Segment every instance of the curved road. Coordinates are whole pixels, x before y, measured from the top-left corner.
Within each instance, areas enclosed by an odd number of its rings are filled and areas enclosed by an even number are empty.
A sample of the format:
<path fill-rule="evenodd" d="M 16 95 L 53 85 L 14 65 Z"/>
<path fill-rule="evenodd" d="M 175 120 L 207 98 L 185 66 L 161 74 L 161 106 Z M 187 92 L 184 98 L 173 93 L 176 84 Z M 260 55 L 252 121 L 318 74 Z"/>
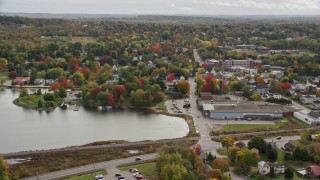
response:
<path fill-rule="evenodd" d="M 114 160 L 97 163 L 78 167 L 62 170 L 40 175 L 22 179 L 23 180 L 49 180 L 62 178 L 73 175 L 81 173 L 88 173 L 93 171 L 109 169 L 116 168 L 117 166 L 129 164 L 135 162 L 135 158 L 139 156 L 134 156 L 136 157 L 132 157 Z M 145 161 L 149 161 L 155 159 L 159 156 L 157 153 L 151 153 L 153 154 L 142 155 L 138 157 L 142 158 L 142 162 Z"/>

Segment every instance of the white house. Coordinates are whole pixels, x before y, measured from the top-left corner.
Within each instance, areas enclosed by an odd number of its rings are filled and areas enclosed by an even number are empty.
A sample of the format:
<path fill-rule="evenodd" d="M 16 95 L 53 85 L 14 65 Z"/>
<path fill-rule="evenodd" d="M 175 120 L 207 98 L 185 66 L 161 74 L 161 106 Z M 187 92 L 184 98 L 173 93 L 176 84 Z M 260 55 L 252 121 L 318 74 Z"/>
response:
<path fill-rule="evenodd" d="M 283 163 L 279 163 L 275 162 L 277 163 L 269 163 L 270 169 L 273 168 L 274 172 L 274 174 L 283 174 L 285 170 L 285 164 Z"/>
<path fill-rule="evenodd" d="M 282 98 L 281 94 L 273 93 L 275 94 L 272 93 L 268 93 L 266 94 L 267 98 L 273 98 L 278 99 Z"/>
<path fill-rule="evenodd" d="M 270 165 L 264 161 L 260 161 L 259 163 L 258 161 L 258 169 L 259 173 L 264 175 L 269 173 L 270 171 Z"/>

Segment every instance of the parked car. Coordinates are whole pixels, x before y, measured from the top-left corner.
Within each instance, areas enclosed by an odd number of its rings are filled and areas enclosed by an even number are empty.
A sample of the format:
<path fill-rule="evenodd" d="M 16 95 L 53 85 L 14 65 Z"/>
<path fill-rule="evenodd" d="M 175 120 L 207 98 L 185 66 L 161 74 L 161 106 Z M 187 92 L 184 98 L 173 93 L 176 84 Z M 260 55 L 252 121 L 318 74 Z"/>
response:
<path fill-rule="evenodd" d="M 281 136 L 276 137 L 277 140 L 280 140 L 281 138 Z"/>
<path fill-rule="evenodd" d="M 132 175 L 135 177 L 142 175 L 140 172 L 137 172 Z"/>
<path fill-rule="evenodd" d="M 129 171 L 133 173 L 138 172 L 138 169 L 134 168 L 130 168 Z"/>
<path fill-rule="evenodd" d="M 104 180 L 103 175 L 99 174 L 95 176 L 96 180 L 103 180 L 103 178 Z"/>

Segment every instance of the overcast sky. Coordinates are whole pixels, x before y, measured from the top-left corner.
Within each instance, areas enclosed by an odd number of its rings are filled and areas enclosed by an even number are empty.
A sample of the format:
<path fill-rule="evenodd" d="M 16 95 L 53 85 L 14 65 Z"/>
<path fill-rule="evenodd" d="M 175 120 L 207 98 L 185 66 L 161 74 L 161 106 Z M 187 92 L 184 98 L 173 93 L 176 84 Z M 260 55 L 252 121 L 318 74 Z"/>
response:
<path fill-rule="evenodd" d="M 156 0 L 158 1 L 150 0 L 0 0 L 0 12 L 14 12 L 37 13 L 71 13 L 94 14 L 179 14 L 202 15 L 311 15 L 320 14 L 320 0 Z"/>

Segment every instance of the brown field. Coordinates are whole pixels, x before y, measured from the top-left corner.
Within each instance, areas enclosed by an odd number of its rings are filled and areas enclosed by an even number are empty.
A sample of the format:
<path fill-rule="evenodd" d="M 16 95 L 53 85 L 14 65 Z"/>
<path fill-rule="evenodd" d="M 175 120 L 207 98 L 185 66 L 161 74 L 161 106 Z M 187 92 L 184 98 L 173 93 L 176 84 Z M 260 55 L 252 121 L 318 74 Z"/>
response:
<path fill-rule="evenodd" d="M 92 37 L 78 36 L 73 36 L 71 40 L 73 43 L 78 42 L 85 43 L 96 42 L 98 38 Z"/>

